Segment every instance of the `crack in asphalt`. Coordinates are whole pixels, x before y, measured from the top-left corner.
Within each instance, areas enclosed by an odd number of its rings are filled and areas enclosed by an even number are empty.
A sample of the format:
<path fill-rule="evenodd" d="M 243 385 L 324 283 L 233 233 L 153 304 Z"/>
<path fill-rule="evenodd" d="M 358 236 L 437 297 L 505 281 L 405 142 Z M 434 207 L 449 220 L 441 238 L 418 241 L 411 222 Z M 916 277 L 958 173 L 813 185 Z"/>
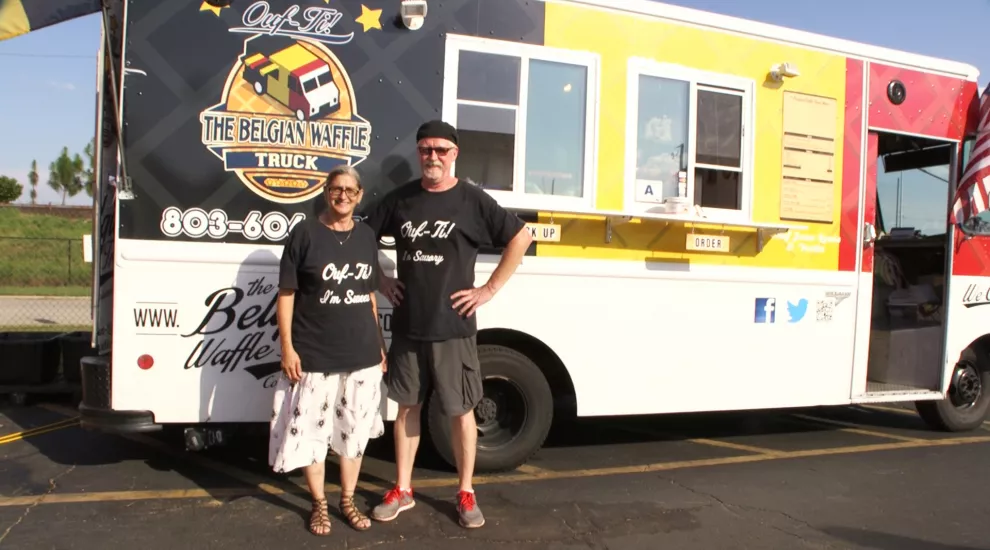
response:
<path fill-rule="evenodd" d="M 4 532 L 0 537 L 0 545 L 14 528 L 21 523 L 28 516 L 32 509 L 39 505 L 43 499 L 52 493 L 57 487 L 57 480 L 73 471 L 77 466 L 72 464 L 68 469 L 49 479 L 49 486 L 45 493 L 36 498 L 30 505 L 26 507 L 24 511 Z"/>
<path fill-rule="evenodd" d="M 592 549 L 599 548 L 600 545 L 596 542 L 595 537 L 603 532 L 603 529 L 594 522 L 591 518 L 587 517 L 577 502 L 572 502 L 573 507 L 577 514 L 578 518 L 585 521 L 591 527 L 587 531 L 583 531 L 570 524 L 565 517 L 558 518 L 562 524 L 571 534 L 571 541 L 581 543 Z M 541 539 L 539 542 L 548 542 Z"/>
<path fill-rule="evenodd" d="M 724 510 L 736 518 L 745 520 L 746 518 L 731 508 L 736 508 L 744 511 L 759 512 L 771 515 L 778 515 L 792 522 L 805 527 L 819 534 L 824 534 L 814 526 L 806 521 L 780 510 L 769 509 L 756 506 L 730 503 L 711 493 L 691 487 L 670 477 L 659 475 L 658 477 L 693 494 L 711 499 L 717 503 Z M 794 533 L 780 527 L 758 520 L 760 524 L 797 539 L 807 544 L 825 548 L 834 548 L 830 543 L 818 541 L 813 541 L 800 534 Z"/>
<path fill-rule="evenodd" d="M 585 514 L 576 501 L 573 505 L 579 517 L 587 522 L 590 528 L 585 531 L 574 526 L 565 518 L 558 518 L 562 524 L 570 534 L 570 537 L 547 537 L 512 539 L 492 538 L 450 533 L 444 529 L 446 514 L 439 511 L 431 511 L 430 516 L 432 524 L 440 538 L 450 541 L 469 541 L 473 543 L 486 543 L 496 545 L 537 544 L 545 544 L 552 542 L 568 541 L 583 544 L 591 550 L 603 549 L 607 550 L 607 546 L 594 540 L 596 534 L 601 534 L 605 531 Z M 347 545 L 347 550 L 367 550 L 383 544 L 390 544 L 423 541 L 429 541 L 431 536 L 412 537 L 400 536 L 399 540 L 386 540 L 369 543 L 354 547 Z"/>
<path fill-rule="evenodd" d="M 419 538 L 412 538 L 400 537 L 399 541 L 389 540 L 378 541 L 351 548 L 345 537 L 345 550 L 365 550 L 386 544 L 393 544 L 402 543 L 415 540 L 423 540 Z"/>
<path fill-rule="evenodd" d="M 577 513 L 579 518 L 584 520 L 592 527 L 589 531 L 584 533 L 573 527 L 567 522 L 566 518 L 560 518 L 565 527 L 574 535 L 573 540 L 586 544 L 590 548 L 595 550 L 599 545 L 595 538 L 603 533 L 603 529 L 590 518 L 585 515 L 585 513 L 577 502 L 573 502 L 573 506 Z M 600 547 L 607 548 L 603 542 Z"/>

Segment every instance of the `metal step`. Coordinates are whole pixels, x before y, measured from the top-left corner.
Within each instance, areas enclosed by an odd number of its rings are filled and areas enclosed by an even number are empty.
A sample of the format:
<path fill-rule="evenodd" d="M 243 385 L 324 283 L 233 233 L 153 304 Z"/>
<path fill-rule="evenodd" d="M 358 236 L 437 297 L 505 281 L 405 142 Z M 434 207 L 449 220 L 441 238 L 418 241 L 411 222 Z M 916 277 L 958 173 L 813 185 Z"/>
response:
<path fill-rule="evenodd" d="M 897 384 L 892 384 L 868 381 L 866 391 L 868 394 L 881 393 L 925 393 L 935 390 L 928 388 Z"/>

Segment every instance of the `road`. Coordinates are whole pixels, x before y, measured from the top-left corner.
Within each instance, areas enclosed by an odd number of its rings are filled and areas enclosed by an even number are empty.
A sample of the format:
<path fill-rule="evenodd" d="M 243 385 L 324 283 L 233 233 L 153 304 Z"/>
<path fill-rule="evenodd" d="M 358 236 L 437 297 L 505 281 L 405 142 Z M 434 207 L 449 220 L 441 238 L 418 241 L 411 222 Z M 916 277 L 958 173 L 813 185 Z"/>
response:
<path fill-rule="evenodd" d="M 27 326 L 33 327 L 79 325 L 87 325 L 91 323 L 89 297 L 30 297 L 0 296 L 0 331 L 3 327 L 16 326 L 22 327 Z"/>
<path fill-rule="evenodd" d="M 120 545 L 148 550 L 179 548 L 297 547 L 302 548 L 513 549 L 786 549 L 973 550 L 990 548 L 987 495 L 990 483 L 981 466 L 990 460 L 990 430 L 953 434 L 929 432 L 912 412 L 894 406 L 829 408 L 795 411 L 580 421 L 558 429 L 531 463 L 514 472 L 478 477 L 475 488 L 488 520 L 484 528 L 468 531 L 457 526 L 453 510 L 454 476 L 438 466 L 435 458 L 423 456 L 414 479 L 420 504 L 389 524 L 376 523 L 368 533 L 350 530 L 336 512 L 336 495 L 328 492 L 335 529 L 331 537 L 316 537 L 305 531 L 309 506 L 299 476 L 281 477 L 268 473 L 264 438 L 188 455 L 177 444 L 146 436 L 123 437 L 84 432 L 70 422 L 74 411 L 56 403 L 24 407 L 0 406 L 0 549 L 101 549 Z M 393 475 L 388 436 L 368 450 L 358 502 L 371 506 Z"/>

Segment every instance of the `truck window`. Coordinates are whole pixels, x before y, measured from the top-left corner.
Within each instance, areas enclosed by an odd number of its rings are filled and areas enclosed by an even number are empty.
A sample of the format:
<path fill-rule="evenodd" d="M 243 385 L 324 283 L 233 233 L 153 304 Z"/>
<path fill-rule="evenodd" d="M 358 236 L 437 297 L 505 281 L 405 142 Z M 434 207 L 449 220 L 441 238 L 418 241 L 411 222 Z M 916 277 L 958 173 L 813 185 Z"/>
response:
<path fill-rule="evenodd" d="M 445 79 L 444 104 L 454 106 L 447 115 L 458 129 L 461 146 L 454 168 L 455 175 L 474 180 L 504 205 L 553 207 L 588 206 L 593 202 L 592 185 L 595 176 L 592 167 L 596 128 L 597 74 L 594 55 L 583 52 L 568 52 L 521 44 L 512 45 L 459 42 L 449 38 L 448 47 L 453 51 L 446 62 L 457 70 L 456 78 L 449 74 Z"/>
<path fill-rule="evenodd" d="M 952 145 L 923 139 L 886 134 L 881 139 L 877 171 L 877 218 L 876 223 L 878 234 L 889 236 L 897 228 L 903 237 L 911 230 L 915 237 L 928 237 L 945 234 L 948 220 L 948 191 Z"/>
<path fill-rule="evenodd" d="M 968 219 L 962 225 L 963 229 L 970 234 L 985 235 L 990 235 L 990 209 L 985 209 L 976 216 Z M 962 146 L 962 159 L 960 163 L 959 173 L 960 183 L 962 177 L 965 172 L 977 137 L 973 136 L 963 141 Z"/>
<path fill-rule="evenodd" d="M 960 165 L 960 177 L 965 170 L 966 165 L 969 161 L 970 156 L 976 139 L 974 135 L 974 137 L 970 137 L 964 140 L 962 144 L 962 153 Z"/>

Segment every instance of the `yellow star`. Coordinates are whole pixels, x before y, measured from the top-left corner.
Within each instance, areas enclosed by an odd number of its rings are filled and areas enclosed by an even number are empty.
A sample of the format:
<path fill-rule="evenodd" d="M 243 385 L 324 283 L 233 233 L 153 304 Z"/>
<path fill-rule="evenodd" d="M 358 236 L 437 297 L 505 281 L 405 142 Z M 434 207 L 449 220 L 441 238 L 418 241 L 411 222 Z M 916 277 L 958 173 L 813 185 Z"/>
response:
<path fill-rule="evenodd" d="M 210 11 L 214 13 L 218 17 L 220 16 L 221 10 L 228 6 L 219 7 L 210 5 L 209 3 L 204 1 L 201 5 L 199 11 Z"/>
<path fill-rule="evenodd" d="M 380 21 L 382 9 L 372 10 L 362 4 L 362 15 L 356 19 L 356 22 L 362 25 L 364 32 L 367 32 L 373 28 L 381 30 L 382 28 Z"/>

